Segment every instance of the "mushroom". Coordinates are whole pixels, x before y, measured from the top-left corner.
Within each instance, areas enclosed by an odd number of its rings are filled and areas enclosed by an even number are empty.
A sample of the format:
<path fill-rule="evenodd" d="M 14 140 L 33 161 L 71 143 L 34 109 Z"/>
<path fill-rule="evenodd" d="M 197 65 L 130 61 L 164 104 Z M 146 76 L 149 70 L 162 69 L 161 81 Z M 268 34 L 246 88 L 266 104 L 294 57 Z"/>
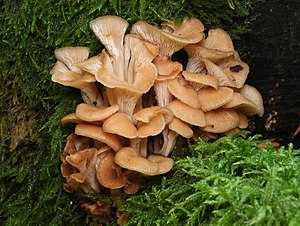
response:
<path fill-rule="evenodd" d="M 200 73 L 191 73 L 187 71 L 183 71 L 182 74 L 185 80 L 189 82 L 195 89 L 197 91 L 202 88 L 206 86 L 213 87 L 214 89 L 218 89 L 218 85 L 219 86 L 217 78 L 211 75 L 204 74 Z"/>
<path fill-rule="evenodd" d="M 224 105 L 231 101 L 233 97 L 233 93 L 234 93 L 232 89 L 227 87 L 219 87 L 216 91 L 215 89 L 210 87 L 199 89 L 198 98 L 200 104 L 200 108 L 205 112 L 213 110 L 223 106 Z"/>
<path fill-rule="evenodd" d="M 102 127 L 104 132 L 112 134 L 115 134 L 123 137 L 132 139 L 137 137 L 138 136 L 137 129 L 133 123 L 132 119 L 131 118 L 128 114 L 120 112 L 117 112 L 105 120 Z"/>
<path fill-rule="evenodd" d="M 245 84 L 239 91 L 240 94 L 244 96 L 251 101 L 257 106 L 257 113 L 261 118 L 264 112 L 263 100 L 261 95 L 258 90 L 254 87 L 251 86 L 247 84 Z"/>
<path fill-rule="evenodd" d="M 82 124 L 78 124 L 75 128 L 75 134 L 78 135 L 91 138 L 102 142 L 106 144 L 111 147 L 114 151 L 116 151 L 120 150 L 123 146 L 122 142 L 120 137 L 114 134 L 112 134 L 104 132 L 102 128 L 94 125 Z"/>
<path fill-rule="evenodd" d="M 231 109 L 220 108 L 212 111 L 206 112 L 205 111 L 206 126 L 202 127 L 202 130 L 209 132 L 216 133 L 223 133 L 238 126 L 240 120 L 238 115 L 235 110 Z"/>
<path fill-rule="evenodd" d="M 210 29 L 208 32 L 208 37 L 204 40 L 203 41 L 203 46 L 209 49 L 221 51 L 226 52 L 233 52 L 234 50 L 234 48 L 232 40 L 227 32 L 220 28 L 216 28 L 218 29 Z"/>
<path fill-rule="evenodd" d="M 103 153 L 98 156 L 98 160 L 95 166 L 96 166 L 97 172 L 97 178 L 100 184 L 105 187 L 111 189 L 118 189 L 123 187 L 126 183 L 126 178 L 122 171 L 121 167 L 116 164 L 114 160 L 115 158 L 115 152 L 111 150 Z"/>
<path fill-rule="evenodd" d="M 179 100 L 173 100 L 168 106 L 169 109 L 173 112 L 174 116 L 175 116 L 185 122 L 189 123 L 189 124 L 202 127 L 206 125 L 205 117 L 203 112 L 202 110 L 193 108 L 188 105 L 184 103 Z"/>
<path fill-rule="evenodd" d="M 184 103 L 194 108 L 200 108 L 201 105 L 200 104 L 198 100 L 197 92 L 195 90 L 191 85 L 182 85 L 179 81 L 183 79 L 177 77 L 177 78 L 170 80 L 168 84 L 168 90 L 169 90 L 171 94 Z"/>
<path fill-rule="evenodd" d="M 100 107 L 89 105 L 85 103 L 80 103 L 82 104 L 77 105 L 75 113 L 77 118 L 78 118 L 84 121 L 91 122 L 96 121 L 100 121 L 105 119 L 117 112 L 119 110 L 119 106 L 118 105 L 114 105 L 109 107 Z"/>
<path fill-rule="evenodd" d="M 124 147 L 118 151 L 115 156 L 115 162 L 120 166 L 123 168 L 135 171 L 147 175 L 155 175 L 159 174 L 160 168 L 159 170 L 159 165 L 150 161 L 143 157 L 140 157 L 135 149 L 131 147 Z"/>

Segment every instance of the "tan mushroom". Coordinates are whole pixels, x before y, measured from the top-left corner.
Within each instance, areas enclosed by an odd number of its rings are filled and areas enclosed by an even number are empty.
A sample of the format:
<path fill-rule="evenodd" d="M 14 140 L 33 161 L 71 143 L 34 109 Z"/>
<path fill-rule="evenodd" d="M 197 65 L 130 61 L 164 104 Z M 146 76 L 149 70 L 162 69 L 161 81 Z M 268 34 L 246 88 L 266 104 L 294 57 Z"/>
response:
<path fill-rule="evenodd" d="M 185 122 L 189 123 L 189 124 L 202 127 L 206 125 L 205 117 L 203 112 L 202 110 L 193 108 L 188 105 L 184 103 L 179 100 L 173 100 L 168 106 L 169 109 L 173 112 L 174 116 L 175 116 Z"/>
<path fill-rule="evenodd" d="M 203 37 L 203 33 L 204 27 L 202 23 L 198 20 L 194 18 L 189 19 L 185 18 L 180 26 L 175 30 L 171 33 L 162 30 L 143 21 L 138 21 L 132 26 L 131 33 L 140 35 L 143 39 L 151 43 L 158 45 L 160 48 L 159 56 L 162 58 L 170 58 L 173 53 L 179 50 L 188 44 L 195 43 L 199 42 Z"/>
<path fill-rule="evenodd" d="M 135 149 L 131 147 L 124 147 L 118 151 L 115 156 L 115 162 L 120 166 L 123 168 L 135 171 L 147 175 L 155 175 L 159 174 L 159 165 L 150 161 L 143 157 L 140 157 Z"/>
<path fill-rule="evenodd" d="M 96 165 L 97 173 L 97 178 L 100 184 L 105 187 L 111 189 L 118 189 L 122 187 L 126 184 L 126 178 L 122 171 L 121 167 L 116 164 L 114 160 L 115 158 L 115 152 L 111 150 L 104 153 L 100 154 Z"/>
<path fill-rule="evenodd" d="M 128 114 L 120 112 L 117 112 L 105 120 L 102 127 L 104 132 L 118 135 L 123 137 L 132 139 L 137 137 L 138 136 L 137 129 L 133 123 L 132 119 L 131 118 Z"/>
<path fill-rule="evenodd" d="M 216 91 L 215 89 L 210 87 L 199 89 L 198 98 L 200 104 L 200 108 L 205 112 L 213 110 L 219 108 L 228 103 L 232 100 L 233 96 L 233 92 L 234 93 L 232 89 L 227 87 L 219 87 Z"/>
<path fill-rule="evenodd" d="M 158 155 L 150 155 L 150 156 L 146 158 L 151 162 L 158 164 L 159 168 L 159 170 L 158 174 L 163 174 L 168 172 L 172 169 L 174 162 L 172 159 L 164 156 Z"/>
<path fill-rule="evenodd" d="M 207 125 L 204 127 L 202 127 L 203 130 L 208 132 L 217 133 L 223 133 L 238 126 L 240 120 L 238 115 L 235 110 L 231 109 L 228 109 L 220 108 L 215 110 L 207 112 L 204 112 Z"/>
<path fill-rule="evenodd" d="M 251 101 L 256 105 L 258 110 L 257 113 L 261 118 L 264 113 L 264 110 L 263 99 L 261 95 L 258 90 L 254 87 L 251 86 L 247 84 L 245 84 L 239 91 L 240 95 L 241 94 Z"/>
<path fill-rule="evenodd" d="M 104 132 L 102 128 L 97 126 L 85 124 L 78 124 L 75 128 L 75 134 L 78 135 L 91 138 L 102 142 L 106 144 L 111 147 L 114 151 L 116 151 L 120 150 L 123 146 L 122 142 L 120 137 L 114 134 L 112 134 Z"/>
<path fill-rule="evenodd" d="M 203 46 L 209 49 L 221 51 L 226 52 L 233 52 L 234 50 L 234 48 L 232 40 L 228 33 L 223 30 L 224 29 L 218 28 L 216 29 L 210 29 L 208 33 L 208 37 L 204 40 L 203 41 Z"/>
<path fill-rule="evenodd" d="M 171 121 L 168 126 L 170 130 L 171 130 L 182 136 L 186 138 L 191 138 L 193 135 L 193 131 L 188 124 L 179 119 L 175 117 Z"/>
<path fill-rule="evenodd" d="M 85 60 L 89 57 L 89 48 L 85 47 L 65 47 L 57 49 L 56 49 L 54 53 L 56 58 L 57 59 L 65 64 L 70 70 L 71 71 L 81 74 L 82 74 L 82 70 L 75 66 L 73 65 L 75 64 Z"/>
<path fill-rule="evenodd" d="M 185 80 L 189 82 L 195 89 L 197 91 L 202 88 L 206 86 L 213 87 L 214 89 L 218 89 L 218 85 L 219 86 L 217 78 L 211 75 L 204 74 L 200 73 L 191 73 L 187 71 L 183 71 L 182 74 Z"/>
<path fill-rule="evenodd" d="M 170 80 L 168 84 L 168 89 L 173 96 L 180 100 L 184 103 L 188 105 L 193 108 L 200 108 L 201 105 L 200 104 L 198 100 L 197 92 L 195 90 L 191 85 L 185 85 L 185 86 L 180 83 L 180 80 L 183 78 L 176 78 L 171 80 Z"/>
<path fill-rule="evenodd" d="M 84 121 L 91 122 L 96 121 L 100 121 L 105 119 L 117 112 L 119 110 L 119 106 L 118 105 L 114 105 L 109 107 L 100 107 L 89 105 L 84 103 L 80 103 L 82 104 L 77 105 L 75 113 L 77 118 L 78 118 Z"/>
<path fill-rule="evenodd" d="M 166 122 L 165 124 L 164 116 L 161 114 L 155 115 L 157 116 L 152 117 L 148 123 L 144 123 L 142 122 L 138 124 L 138 127 L 137 136 L 141 138 L 145 138 L 150 136 L 154 136 L 160 133 L 165 127 Z"/>

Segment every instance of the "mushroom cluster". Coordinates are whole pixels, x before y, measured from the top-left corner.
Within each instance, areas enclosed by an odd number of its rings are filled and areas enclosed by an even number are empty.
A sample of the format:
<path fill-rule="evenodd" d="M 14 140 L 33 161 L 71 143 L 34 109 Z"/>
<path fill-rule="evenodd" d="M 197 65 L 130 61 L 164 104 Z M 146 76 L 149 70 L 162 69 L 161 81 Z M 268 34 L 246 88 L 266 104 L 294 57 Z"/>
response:
<path fill-rule="evenodd" d="M 152 176 L 166 173 L 172 169 L 173 161 L 169 156 L 179 135 L 188 139 L 215 138 L 220 135 L 233 133 L 248 127 L 248 116 L 257 115 L 262 116 L 264 111 L 262 98 L 259 92 L 252 86 L 245 84 L 249 71 L 248 65 L 242 61 L 235 50 L 230 36 L 222 29 L 210 29 L 206 38 L 203 24 L 197 18 L 185 18 L 180 25 L 170 22 L 163 22 L 159 28 L 140 20 L 133 25 L 127 34 L 128 22 L 120 17 L 108 15 L 100 17 L 90 22 L 90 27 L 105 48 L 98 55 L 89 57 L 89 49 L 85 47 L 66 47 L 55 50 L 57 61 L 51 72 L 53 81 L 63 85 L 80 89 L 83 101 L 77 106 L 76 111 L 62 118 L 62 125 L 75 124 L 75 131 L 68 137 L 62 158 L 61 174 L 66 178 L 65 190 L 87 193 L 92 192 L 100 192 L 105 189 L 120 189 L 127 194 L 132 194 L 138 191 L 140 184 L 140 175 Z M 188 55 L 187 65 L 172 60 L 173 53 L 183 49 Z"/>

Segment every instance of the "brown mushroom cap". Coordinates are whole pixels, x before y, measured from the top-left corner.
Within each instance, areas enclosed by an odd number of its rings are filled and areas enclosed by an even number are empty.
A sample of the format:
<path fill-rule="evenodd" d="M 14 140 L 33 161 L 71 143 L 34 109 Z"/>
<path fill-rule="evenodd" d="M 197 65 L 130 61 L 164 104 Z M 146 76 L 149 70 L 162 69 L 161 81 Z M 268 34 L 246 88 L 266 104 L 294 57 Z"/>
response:
<path fill-rule="evenodd" d="M 259 110 L 260 110 L 254 103 L 241 94 L 237 92 L 234 92 L 232 100 L 222 107 L 226 108 L 230 108 L 237 109 L 242 112 L 250 116 L 257 114 L 259 114 Z"/>
<path fill-rule="evenodd" d="M 150 155 L 147 159 L 152 162 L 158 164 L 159 168 L 159 170 L 158 174 L 163 174 L 168 172 L 172 169 L 174 162 L 172 159 L 164 156 L 158 155 Z"/>
<path fill-rule="evenodd" d="M 170 80 L 168 83 L 168 89 L 173 96 L 180 100 L 184 103 L 194 108 L 200 108 L 200 104 L 198 100 L 197 94 L 195 90 L 192 86 L 184 86 L 180 84 L 179 78 L 177 78 Z"/>
<path fill-rule="evenodd" d="M 168 106 L 169 109 L 173 112 L 174 116 L 175 116 L 183 121 L 184 121 L 192 125 L 200 126 L 202 127 L 206 125 L 205 117 L 203 112 L 202 110 L 193 108 L 188 105 L 184 103 L 179 100 L 173 100 Z"/>
<path fill-rule="evenodd" d="M 203 39 L 204 47 L 205 47 L 209 49 L 221 51 L 226 52 L 233 52 L 234 50 L 234 48 L 232 40 L 228 33 L 221 29 L 222 28 L 219 28 L 215 29 L 210 29 L 208 33 L 208 37 L 204 40 Z"/>
<path fill-rule="evenodd" d="M 137 130 L 138 137 L 143 138 L 145 138 L 149 136 L 154 136 L 158 134 L 163 130 L 165 126 L 165 122 L 164 118 L 162 114 L 159 114 L 150 119 L 149 123 L 143 123 L 142 121 L 138 127 L 138 132 Z"/>
<path fill-rule="evenodd" d="M 188 124 L 179 119 L 175 117 L 174 117 L 168 125 L 169 129 L 186 138 L 191 138 L 193 135 L 193 131 Z"/>
<path fill-rule="evenodd" d="M 207 125 L 204 127 L 202 127 L 202 130 L 209 132 L 216 133 L 223 133 L 229 130 L 238 126 L 239 122 L 239 117 L 235 110 L 232 109 L 228 109 L 220 108 L 215 110 L 207 112 L 204 112 Z"/>
<path fill-rule="evenodd" d="M 97 126 L 85 124 L 78 124 L 75 128 L 75 134 L 78 135 L 88 137 L 102 142 L 106 144 L 111 147 L 114 151 L 116 151 L 120 150 L 123 146 L 122 142 L 119 136 L 117 136 L 117 135 L 104 132 L 102 128 Z"/>
<path fill-rule="evenodd" d="M 82 104 L 77 105 L 75 113 L 78 118 L 82 120 L 90 122 L 91 121 L 99 121 L 107 118 L 118 111 L 119 110 L 119 106 L 118 105 L 114 105 L 109 107 L 98 107 L 90 105 L 84 103 L 80 103 Z"/>
<path fill-rule="evenodd" d="M 261 95 L 258 90 L 254 87 L 251 86 L 247 84 L 246 84 L 239 90 L 240 94 L 241 94 L 251 101 L 256 105 L 258 110 L 257 113 L 261 118 L 264 113 L 264 109 L 263 100 Z"/>
<path fill-rule="evenodd" d="M 175 52 L 187 45 L 187 44 L 199 42 L 203 37 L 203 33 L 202 32 L 204 28 L 203 24 L 199 20 L 195 19 L 190 20 L 185 18 L 181 27 L 176 31 L 174 31 L 174 34 L 164 31 L 143 21 L 138 21 L 132 26 L 131 33 L 137 34 L 147 41 L 157 45 L 160 47 L 160 51 L 159 56 L 168 58 Z"/>
<path fill-rule="evenodd" d="M 150 119 L 155 116 L 157 111 L 162 107 L 159 106 L 151 106 L 153 107 L 144 108 L 134 114 L 133 117 L 134 119 L 145 123 L 149 123 Z"/>
<path fill-rule="evenodd" d="M 122 171 L 121 167 L 117 165 L 114 161 L 115 157 L 115 152 L 111 151 L 108 151 L 110 152 L 100 154 L 100 157 L 96 165 L 97 171 L 97 178 L 100 184 L 105 187 L 111 189 L 116 189 L 120 188 L 124 186 L 126 182 L 126 178 Z"/>
<path fill-rule="evenodd" d="M 75 113 L 70 113 L 72 114 L 69 114 L 65 116 L 61 119 L 61 122 L 62 126 L 66 126 L 71 123 L 80 124 L 80 123 L 84 123 L 84 121 L 78 118 Z"/>
<path fill-rule="evenodd" d="M 236 88 L 241 88 L 244 84 L 246 80 L 249 73 L 249 66 L 245 62 L 234 60 L 227 62 L 225 69 L 224 67 L 223 72 L 229 76 L 229 77 L 234 79 L 233 81 L 235 89 Z"/>
<path fill-rule="evenodd" d="M 116 134 L 120 136 L 132 139 L 137 137 L 138 133 L 137 134 L 137 129 L 133 123 L 131 118 L 128 114 L 120 112 L 117 112 L 105 120 L 102 127 L 105 132 L 113 134 Z"/>
<path fill-rule="evenodd" d="M 198 94 L 198 99 L 201 107 L 200 108 L 205 112 L 213 110 L 218 108 L 226 104 L 231 101 L 233 97 L 233 93 L 234 93 L 232 89 L 227 87 L 219 87 L 216 91 L 215 89 L 210 87 L 201 88 Z"/>
<path fill-rule="evenodd" d="M 115 161 L 120 167 L 138 172 L 139 172 L 146 175 L 157 175 L 159 172 L 159 165 L 150 161 L 145 158 L 141 157 L 138 156 L 137 152 L 134 148 L 130 147 L 124 147 L 117 152 L 115 156 Z"/>
<path fill-rule="evenodd" d="M 78 47 L 65 47 L 57 49 L 56 49 L 54 53 L 56 58 L 60 61 L 64 63 L 70 70 L 79 73 L 80 75 L 82 71 L 74 65 L 74 64 L 78 63 L 87 59 L 89 55 L 89 48 L 85 47 L 81 47 L 77 46 Z"/>
<path fill-rule="evenodd" d="M 201 88 L 204 86 L 214 87 L 212 88 L 217 89 L 218 89 L 218 82 L 217 78 L 211 75 L 204 74 L 198 73 L 191 73 L 187 71 L 183 71 L 182 74 L 184 78 L 195 86 Z"/>
<path fill-rule="evenodd" d="M 204 59 L 201 61 L 203 61 L 207 70 L 207 73 L 217 78 L 219 82 L 219 86 L 225 86 L 234 87 L 234 78 L 229 75 L 225 74 L 221 68 L 209 60 L 208 59 Z"/>

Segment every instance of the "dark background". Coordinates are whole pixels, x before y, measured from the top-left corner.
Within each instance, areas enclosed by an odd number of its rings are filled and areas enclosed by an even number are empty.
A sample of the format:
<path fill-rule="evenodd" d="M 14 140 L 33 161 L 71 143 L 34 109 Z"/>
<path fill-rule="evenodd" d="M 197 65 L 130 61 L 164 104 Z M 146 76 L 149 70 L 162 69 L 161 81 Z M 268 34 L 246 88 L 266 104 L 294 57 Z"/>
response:
<path fill-rule="evenodd" d="M 263 134 L 265 138 L 275 138 L 281 145 L 285 145 L 293 141 L 295 147 L 300 148 L 300 133 L 292 140 L 292 136 L 300 124 L 300 62 L 299 58 L 300 40 L 300 0 L 276 0 L 274 1 L 268 1 L 258 4 L 255 10 L 260 14 L 253 23 L 252 31 L 240 40 L 236 42 L 236 49 L 241 49 L 243 53 L 242 60 L 248 63 L 250 67 L 250 72 L 247 83 L 257 88 L 263 96 L 265 109 L 265 115 L 261 118 L 255 116 L 252 120 L 252 130 L 256 133 Z"/>

